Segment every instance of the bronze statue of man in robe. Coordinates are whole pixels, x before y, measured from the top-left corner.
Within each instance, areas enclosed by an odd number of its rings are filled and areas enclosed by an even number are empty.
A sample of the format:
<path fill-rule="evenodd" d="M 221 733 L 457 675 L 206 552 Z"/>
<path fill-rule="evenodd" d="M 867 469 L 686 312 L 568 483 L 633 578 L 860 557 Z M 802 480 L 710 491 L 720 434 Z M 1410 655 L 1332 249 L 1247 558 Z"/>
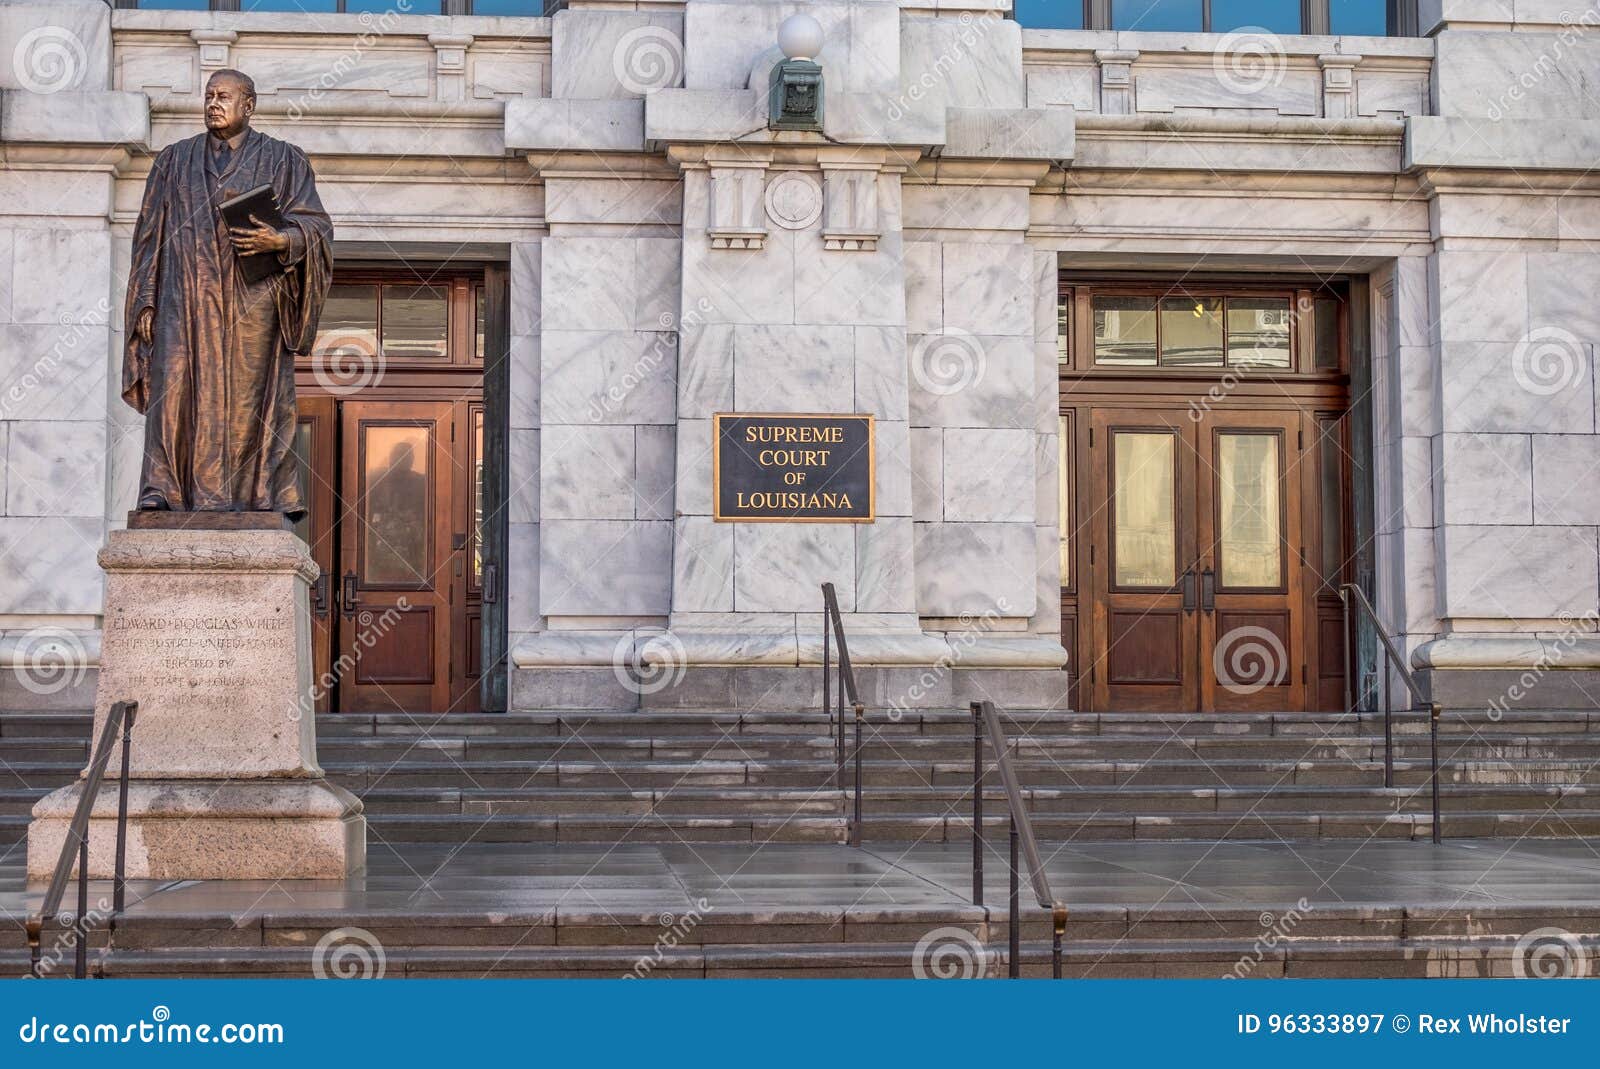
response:
<path fill-rule="evenodd" d="M 206 131 L 161 150 L 149 175 L 133 239 L 125 318 L 127 336 L 122 384 L 122 397 L 147 420 L 138 509 L 201 512 L 280 512 L 294 520 L 304 513 L 293 450 L 296 421 L 294 358 L 311 349 L 332 273 L 332 225 L 318 198 L 311 166 L 301 149 L 249 128 L 256 101 L 253 81 L 241 72 L 223 69 L 209 77 L 204 100 Z M 251 215 L 252 227 L 229 227 L 218 205 L 263 185 L 271 185 L 284 226 L 280 230 Z M 251 283 L 238 262 L 245 255 L 273 257 L 271 273 Z"/>

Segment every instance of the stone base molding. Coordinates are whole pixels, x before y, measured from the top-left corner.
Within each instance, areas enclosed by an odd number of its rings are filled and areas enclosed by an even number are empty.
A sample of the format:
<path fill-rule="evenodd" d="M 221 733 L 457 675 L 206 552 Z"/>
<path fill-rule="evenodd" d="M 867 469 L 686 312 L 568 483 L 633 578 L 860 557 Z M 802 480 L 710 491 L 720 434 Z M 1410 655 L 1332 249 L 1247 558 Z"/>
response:
<path fill-rule="evenodd" d="M 339 878 L 360 872 L 365 867 L 365 825 L 361 802 L 347 790 L 319 779 L 279 780 L 252 781 L 194 780 L 130 780 L 125 875 L 131 879 L 192 879 Z M 28 872 L 31 877 L 48 877 L 54 869 L 83 785 L 76 784 L 49 794 L 35 806 L 28 836 Z M 114 875 L 118 784 L 108 779 L 94 800 L 89 823 L 89 873 L 92 878 L 108 878 Z"/>

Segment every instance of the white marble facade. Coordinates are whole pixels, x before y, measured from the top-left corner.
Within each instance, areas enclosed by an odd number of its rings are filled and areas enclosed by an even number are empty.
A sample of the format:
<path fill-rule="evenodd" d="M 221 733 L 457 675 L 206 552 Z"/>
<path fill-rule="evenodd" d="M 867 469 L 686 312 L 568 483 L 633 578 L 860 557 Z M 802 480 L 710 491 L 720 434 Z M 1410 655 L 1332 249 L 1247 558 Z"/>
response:
<path fill-rule="evenodd" d="M 1600 203 L 1585 176 L 1600 145 L 1600 114 L 1586 89 L 1600 60 L 1600 25 L 1564 17 L 1559 3 L 1429 0 L 1421 39 L 1274 37 L 1264 62 L 1249 62 L 1209 35 L 1028 31 L 1003 18 L 1005 0 L 573 0 L 550 19 L 111 11 L 99 0 L 21 0 L 0 5 L 0 667 L 48 654 L 92 670 L 102 594 L 94 553 L 130 503 L 140 429 L 116 396 L 126 247 L 151 152 L 198 127 L 198 89 L 210 69 L 240 66 L 262 89 L 258 124 L 311 152 L 342 249 L 470 250 L 510 264 L 512 361 L 509 601 L 515 703 L 542 704 L 559 676 L 571 703 L 639 699 L 603 685 L 618 666 L 799 668 L 817 659 L 818 582 L 833 581 L 871 665 L 1058 670 L 1056 268 L 1325 270 L 1369 274 L 1379 608 L 1426 668 L 1519 671 L 1555 650 L 1570 666 L 1592 660 L 1600 598 L 1600 424 L 1596 424 Z M 748 525 L 710 519 L 710 416 L 728 410 L 872 413 L 878 424 L 878 520 L 870 525 Z M 766 130 L 766 83 L 779 21 L 805 10 L 825 28 L 826 136 Z M 70 700 L 71 692 L 19 691 L 8 672 L 0 704 Z M 977 627 L 983 643 L 950 640 Z"/>

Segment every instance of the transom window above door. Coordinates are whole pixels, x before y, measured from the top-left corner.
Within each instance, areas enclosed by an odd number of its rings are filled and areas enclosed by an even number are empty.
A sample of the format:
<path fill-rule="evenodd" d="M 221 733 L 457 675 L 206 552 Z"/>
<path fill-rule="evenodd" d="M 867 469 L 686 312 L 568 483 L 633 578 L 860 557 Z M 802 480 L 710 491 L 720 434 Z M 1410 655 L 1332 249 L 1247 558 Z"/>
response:
<path fill-rule="evenodd" d="M 365 276 L 357 271 L 343 271 L 329 290 L 310 359 L 327 363 L 330 371 L 353 374 L 354 362 L 381 361 L 383 366 L 413 366 L 422 368 L 482 365 L 482 284 L 475 275 L 432 270 L 375 272 Z M 368 375 L 369 379 L 384 368 L 374 365 Z"/>
<path fill-rule="evenodd" d="M 1062 365 L 1091 369 L 1244 370 L 1269 373 L 1330 372 L 1343 368 L 1345 301 L 1334 291 L 1294 287 L 1182 285 L 1174 286 L 1065 286 L 1060 311 Z"/>

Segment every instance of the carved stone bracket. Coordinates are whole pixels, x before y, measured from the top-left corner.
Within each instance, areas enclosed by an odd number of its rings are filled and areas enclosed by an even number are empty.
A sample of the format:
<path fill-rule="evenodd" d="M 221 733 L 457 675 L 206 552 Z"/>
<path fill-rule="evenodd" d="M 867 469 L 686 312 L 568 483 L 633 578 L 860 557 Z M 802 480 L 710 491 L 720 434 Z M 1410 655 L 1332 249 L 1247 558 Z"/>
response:
<path fill-rule="evenodd" d="M 825 162 L 823 166 L 824 188 L 823 236 L 825 249 L 836 251 L 874 251 L 882 231 L 879 212 L 878 181 L 879 169 L 875 166 L 845 166 L 831 165 Z"/>
<path fill-rule="evenodd" d="M 715 249 L 761 249 L 768 233 L 764 220 L 764 182 L 767 165 L 762 160 L 736 163 L 719 162 L 710 166 L 708 229 L 711 245 Z"/>
<path fill-rule="evenodd" d="M 1355 93 L 1354 70 L 1363 58 L 1357 55 L 1335 54 L 1318 55 L 1318 64 L 1322 71 L 1323 116 L 1327 118 L 1344 119 L 1357 117 L 1358 111 Z"/>
<path fill-rule="evenodd" d="M 200 62 L 201 84 L 214 71 L 231 67 L 230 56 L 231 46 L 238 40 L 238 34 L 230 30 L 204 29 L 192 29 L 189 36 L 198 45 Z"/>
<path fill-rule="evenodd" d="M 1135 111 L 1131 67 L 1141 54 L 1134 50 L 1096 50 L 1095 57 L 1100 69 L 1101 113 L 1109 115 L 1132 115 Z"/>
<path fill-rule="evenodd" d="M 442 102 L 456 102 L 466 98 L 466 53 L 474 39 L 472 35 L 431 34 L 426 38 L 435 50 L 435 76 L 436 98 Z"/>

